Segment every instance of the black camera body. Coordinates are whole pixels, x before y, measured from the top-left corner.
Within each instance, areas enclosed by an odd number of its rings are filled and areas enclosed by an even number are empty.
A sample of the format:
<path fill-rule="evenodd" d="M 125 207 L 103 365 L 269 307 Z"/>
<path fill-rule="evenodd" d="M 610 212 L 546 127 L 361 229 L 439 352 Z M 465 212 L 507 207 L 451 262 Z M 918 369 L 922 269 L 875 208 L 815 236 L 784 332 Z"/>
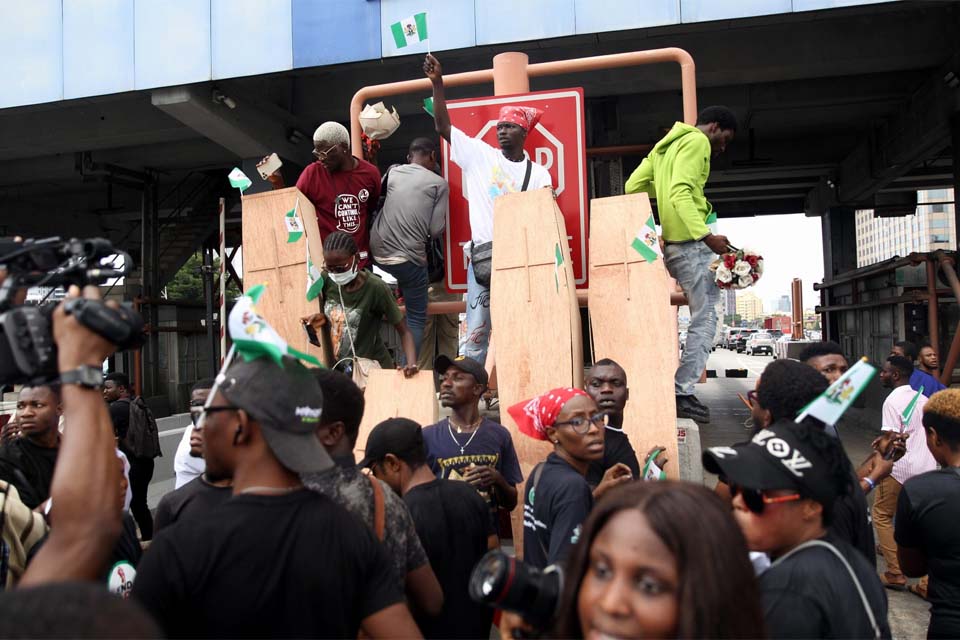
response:
<path fill-rule="evenodd" d="M 557 615 L 563 584 L 563 573 L 559 566 L 552 565 L 541 571 L 497 549 L 489 551 L 474 567 L 468 587 L 471 598 L 476 602 L 507 610 L 521 615 L 525 621 L 541 633 L 548 631 L 552 626 Z"/>
<path fill-rule="evenodd" d="M 128 254 L 115 249 L 109 241 L 101 238 L 62 241 L 58 238 L 22 241 L 0 238 L 0 268 L 8 273 L 0 289 L 0 384 L 43 383 L 58 379 L 57 348 L 52 335 L 52 315 L 55 305 L 14 305 L 16 293 L 32 286 L 100 285 L 109 280 L 127 275 L 132 269 L 132 262 Z M 130 306 L 108 307 L 102 301 L 77 298 L 66 302 L 65 312 L 74 316 L 78 322 L 117 346 L 119 350 L 134 348 L 143 344 L 143 320 Z M 123 258 L 123 265 L 119 268 L 101 264 L 102 260 L 111 256 Z"/>

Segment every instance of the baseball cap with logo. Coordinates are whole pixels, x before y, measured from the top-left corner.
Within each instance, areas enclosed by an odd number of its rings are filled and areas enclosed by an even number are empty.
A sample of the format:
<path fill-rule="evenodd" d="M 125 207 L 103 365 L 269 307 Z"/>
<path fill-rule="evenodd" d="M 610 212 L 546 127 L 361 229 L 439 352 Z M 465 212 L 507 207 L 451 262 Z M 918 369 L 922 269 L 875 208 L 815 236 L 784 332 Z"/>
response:
<path fill-rule="evenodd" d="M 750 441 L 729 447 L 711 447 L 704 452 L 702 457 L 704 468 L 711 473 L 723 476 L 728 483 L 760 491 L 783 489 L 794 490 L 828 507 L 843 490 L 836 483 L 834 472 L 810 441 L 816 438 L 830 438 L 826 435 L 789 420 L 781 420 L 755 434 Z M 824 446 L 840 446 L 835 442 L 823 441 Z"/>
<path fill-rule="evenodd" d="M 452 359 L 445 355 L 441 355 L 436 358 L 434 365 L 434 369 L 438 375 L 442 376 L 448 368 L 452 366 L 460 370 L 470 374 L 475 378 L 476 382 L 484 386 L 488 385 L 488 375 L 483 365 L 474 359 L 464 356 L 459 356 Z"/>
<path fill-rule="evenodd" d="M 408 454 L 423 452 L 425 446 L 421 426 L 414 421 L 406 418 L 392 418 L 381 422 L 373 428 L 368 437 L 365 447 L 365 456 L 358 466 L 365 468 L 376 462 L 383 460 L 387 454 L 392 454 L 404 460 Z"/>
<path fill-rule="evenodd" d="M 260 424 L 262 434 L 270 449 L 284 467 L 298 473 L 320 472 L 333 467 L 334 463 L 316 435 L 322 413 L 323 397 L 320 387 L 313 375 L 295 359 L 284 356 L 280 366 L 268 358 L 258 358 L 248 362 L 240 361 L 230 366 L 219 389 L 220 393 L 233 405 L 244 410 Z"/>

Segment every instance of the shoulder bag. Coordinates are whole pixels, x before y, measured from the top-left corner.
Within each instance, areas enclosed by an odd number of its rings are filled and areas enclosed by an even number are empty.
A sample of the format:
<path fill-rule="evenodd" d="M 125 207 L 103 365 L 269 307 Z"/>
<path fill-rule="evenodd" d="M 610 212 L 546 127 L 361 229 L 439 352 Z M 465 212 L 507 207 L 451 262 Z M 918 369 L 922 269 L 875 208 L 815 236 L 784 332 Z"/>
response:
<path fill-rule="evenodd" d="M 489 288 L 491 283 L 492 271 L 492 241 L 476 244 L 472 244 L 470 261 L 473 268 L 474 278 L 479 285 Z M 523 183 L 520 191 L 525 192 L 528 187 L 532 170 L 532 161 L 527 157 L 526 168 Z"/>

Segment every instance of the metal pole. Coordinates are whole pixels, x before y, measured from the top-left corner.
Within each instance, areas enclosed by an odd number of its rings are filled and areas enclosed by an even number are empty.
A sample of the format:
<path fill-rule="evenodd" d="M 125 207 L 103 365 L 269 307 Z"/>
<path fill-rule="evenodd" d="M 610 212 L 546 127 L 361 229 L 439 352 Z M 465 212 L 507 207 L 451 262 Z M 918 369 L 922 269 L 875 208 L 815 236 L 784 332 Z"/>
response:
<path fill-rule="evenodd" d="M 926 267 L 928 302 L 928 339 L 937 357 L 938 363 L 940 358 L 939 339 L 938 300 L 936 282 L 936 265 L 932 259 L 928 258 L 925 265 Z"/>
<path fill-rule="evenodd" d="M 226 355 L 226 325 L 225 302 L 226 265 L 228 260 L 225 250 L 225 198 L 221 197 L 219 200 L 218 210 L 219 216 L 219 243 L 218 247 L 220 264 L 219 267 L 219 314 L 218 314 L 220 338 L 219 359 L 221 367 Z"/>
<path fill-rule="evenodd" d="M 792 282 L 791 300 L 792 314 L 792 335 L 793 339 L 802 339 L 804 335 L 803 318 L 802 281 L 798 278 L 794 278 Z"/>
<path fill-rule="evenodd" d="M 213 324 L 213 269 L 212 247 L 205 243 L 205 245 L 202 250 L 203 264 L 201 271 L 204 288 L 205 312 L 205 321 L 208 345 L 210 369 L 211 375 L 215 375 L 218 370 L 218 360 L 216 352 L 216 348 L 217 344 Z"/>

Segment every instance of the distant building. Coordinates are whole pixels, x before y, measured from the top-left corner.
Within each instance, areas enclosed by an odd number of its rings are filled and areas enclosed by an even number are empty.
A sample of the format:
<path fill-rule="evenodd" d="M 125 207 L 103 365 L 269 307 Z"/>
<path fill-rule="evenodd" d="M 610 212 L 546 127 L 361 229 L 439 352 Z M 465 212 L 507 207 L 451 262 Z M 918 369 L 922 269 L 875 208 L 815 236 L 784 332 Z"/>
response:
<path fill-rule="evenodd" d="M 790 313 L 792 310 L 791 298 L 787 295 L 781 295 L 777 305 L 776 312 L 786 313 Z"/>
<path fill-rule="evenodd" d="M 954 204 L 945 204 L 954 200 L 953 189 L 937 189 L 917 192 L 917 212 L 910 216 L 886 218 L 875 217 L 873 210 L 857 210 L 855 216 L 857 243 L 857 267 L 864 267 L 897 256 L 905 256 L 912 252 L 927 252 L 939 249 L 950 250 L 956 249 L 955 236 Z"/>
<path fill-rule="evenodd" d="M 732 289 L 725 289 L 721 291 L 721 303 L 723 310 L 723 314 L 724 316 L 737 314 L 736 291 Z"/>
<path fill-rule="evenodd" d="M 763 316 L 763 302 L 755 293 L 749 291 L 739 293 L 736 297 L 736 312 L 745 322 L 754 322 Z"/>

